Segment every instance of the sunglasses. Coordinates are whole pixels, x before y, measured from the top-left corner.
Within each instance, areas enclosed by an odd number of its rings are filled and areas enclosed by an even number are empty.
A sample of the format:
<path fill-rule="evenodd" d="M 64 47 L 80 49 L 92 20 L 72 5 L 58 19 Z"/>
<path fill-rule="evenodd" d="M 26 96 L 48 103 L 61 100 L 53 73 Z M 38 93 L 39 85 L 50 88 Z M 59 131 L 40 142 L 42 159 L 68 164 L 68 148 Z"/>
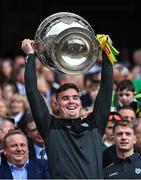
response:
<path fill-rule="evenodd" d="M 109 115 L 108 120 L 110 121 L 114 120 L 115 121 L 120 121 L 121 119 L 121 117 L 120 116 L 115 114 L 116 115 Z"/>
<path fill-rule="evenodd" d="M 35 128 L 28 131 L 33 132 L 39 131 L 37 129 L 37 128 Z"/>

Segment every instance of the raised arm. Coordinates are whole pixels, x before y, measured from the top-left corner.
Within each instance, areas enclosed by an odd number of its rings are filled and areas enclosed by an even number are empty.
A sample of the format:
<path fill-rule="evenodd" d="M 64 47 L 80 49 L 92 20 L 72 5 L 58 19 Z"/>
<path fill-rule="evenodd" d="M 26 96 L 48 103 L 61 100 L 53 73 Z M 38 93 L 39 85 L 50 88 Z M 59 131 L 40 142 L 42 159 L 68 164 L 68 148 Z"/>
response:
<path fill-rule="evenodd" d="M 104 53 L 102 63 L 102 67 L 101 80 L 100 89 L 96 98 L 94 105 L 93 113 L 92 114 L 96 124 L 102 135 L 103 134 L 106 126 L 107 122 L 108 115 L 110 111 L 112 95 L 113 87 L 113 66 L 106 55 Z"/>
<path fill-rule="evenodd" d="M 48 109 L 45 102 L 43 98 L 40 94 L 37 87 L 37 81 L 35 65 L 35 56 L 34 49 L 32 45 L 33 41 L 29 40 L 30 39 L 26 39 L 22 41 L 22 49 L 25 53 L 27 56 L 26 60 L 25 77 L 25 82 L 26 94 L 28 99 L 32 114 L 38 129 L 41 135 L 44 140 L 46 139 L 47 133 L 48 128 L 51 121 L 51 117 L 49 113 Z"/>

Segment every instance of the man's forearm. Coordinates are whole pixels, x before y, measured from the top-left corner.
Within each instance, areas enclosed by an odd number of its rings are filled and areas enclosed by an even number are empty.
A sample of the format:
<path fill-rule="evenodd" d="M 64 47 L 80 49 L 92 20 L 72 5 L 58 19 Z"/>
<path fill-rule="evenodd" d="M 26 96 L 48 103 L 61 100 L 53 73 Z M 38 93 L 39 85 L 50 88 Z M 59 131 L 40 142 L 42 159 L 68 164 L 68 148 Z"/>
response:
<path fill-rule="evenodd" d="M 94 106 L 94 112 L 93 110 L 94 115 L 94 119 L 96 120 L 97 125 L 102 133 L 104 133 L 103 132 L 105 128 L 107 123 L 106 118 L 107 118 L 110 111 L 112 95 L 113 87 L 113 66 L 107 57 L 103 57 L 102 67 L 101 80 L 100 89 L 96 98 Z"/>

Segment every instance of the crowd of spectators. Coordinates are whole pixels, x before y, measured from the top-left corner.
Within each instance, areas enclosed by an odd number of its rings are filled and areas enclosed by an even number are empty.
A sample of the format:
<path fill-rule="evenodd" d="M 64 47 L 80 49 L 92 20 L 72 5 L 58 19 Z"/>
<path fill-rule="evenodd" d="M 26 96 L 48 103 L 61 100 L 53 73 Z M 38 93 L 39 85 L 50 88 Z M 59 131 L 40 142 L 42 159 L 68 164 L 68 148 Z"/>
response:
<path fill-rule="evenodd" d="M 48 157 L 45 148 L 44 142 L 37 128 L 31 113 L 29 104 L 27 100 L 24 81 L 25 63 L 25 56 L 21 55 L 17 55 L 14 59 L 7 57 L 0 57 L 0 158 L 1 162 L 0 171 L 0 177 L 9 179 L 12 177 L 20 179 L 22 178 L 43 179 L 49 178 L 48 165 Z M 109 113 L 108 121 L 104 136 L 102 138 L 102 142 L 101 147 L 103 151 L 103 166 L 105 170 L 106 178 L 114 178 L 113 172 L 117 171 L 115 163 L 111 168 L 107 168 L 113 162 L 120 153 L 116 151 L 118 145 L 118 133 L 119 127 L 124 130 L 126 125 L 133 135 L 131 140 L 133 142 L 134 134 L 138 137 L 136 143 L 132 142 L 132 153 L 128 155 L 133 156 L 133 145 L 135 145 L 135 151 L 140 153 L 141 140 L 140 136 L 141 132 L 141 57 L 141 49 L 137 49 L 133 53 L 132 59 L 133 63 L 127 62 L 124 60 L 119 61 L 113 65 L 113 91 L 111 109 Z M 101 66 L 102 56 L 99 56 L 95 66 L 95 68 L 90 69 L 87 73 L 75 76 L 60 73 L 52 70 L 42 65 L 38 58 L 36 61 L 37 81 L 38 88 L 40 93 L 43 97 L 49 109 L 50 113 L 59 118 L 59 113 L 56 107 L 56 97 L 55 95 L 56 91 L 62 84 L 71 82 L 77 85 L 81 93 L 82 108 L 80 112 L 82 119 L 86 117 L 92 110 L 101 82 Z M 115 124 L 121 120 L 130 121 L 136 126 L 135 131 L 132 132 L 132 126 L 127 123 L 118 125 L 114 128 Z M 139 157 L 140 165 L 137 170 L 136 174 L 141 174 L 141 161 Z M 20 174 L 16 173 L 21 166 L 22 168 Z M 28 164 L 28 171 L 25 173 L 25 168 Z M 123 177 L 118 171 L 118 176 L 115 177 Z"/>

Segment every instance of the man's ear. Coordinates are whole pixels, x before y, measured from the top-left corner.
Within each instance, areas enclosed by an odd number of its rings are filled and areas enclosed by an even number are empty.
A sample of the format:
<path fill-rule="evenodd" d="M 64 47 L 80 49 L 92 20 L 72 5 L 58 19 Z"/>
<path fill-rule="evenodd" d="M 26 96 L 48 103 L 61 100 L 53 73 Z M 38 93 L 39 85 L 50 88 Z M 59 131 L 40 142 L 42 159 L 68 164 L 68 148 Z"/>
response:
<path fill-rule="evenodd" d="M 113 133 L 113 138 L 114 144 L 116 142 L 114 134 Z"/>
<path fill-rule="evenodd" d="M 27 130 L 27 136 L 30 137 L 31 137 L 31 132 L 30 134 L 29 130 Z"/>
<path fill-rule="evenodd" d="M 6 154 L 6 151 L 4 147 L 3 153 L 6 157 L 7 152 Z"/>
<path fill-rule="evenodd" d="M 56 110 L 59 110 L 59 106 L 58 102 L 55 102 L 56 106 Z"/>
<path fill-rule="evenodd" d="M 31 132 L 27 129 L 26 128 L 26 133 L 28 137 L 31 137 Z"/>
<path fill-rule="evenodd" d="M 137 140 L 136 135 L 134 137 L 134 144 L 136 144 Z"/>

